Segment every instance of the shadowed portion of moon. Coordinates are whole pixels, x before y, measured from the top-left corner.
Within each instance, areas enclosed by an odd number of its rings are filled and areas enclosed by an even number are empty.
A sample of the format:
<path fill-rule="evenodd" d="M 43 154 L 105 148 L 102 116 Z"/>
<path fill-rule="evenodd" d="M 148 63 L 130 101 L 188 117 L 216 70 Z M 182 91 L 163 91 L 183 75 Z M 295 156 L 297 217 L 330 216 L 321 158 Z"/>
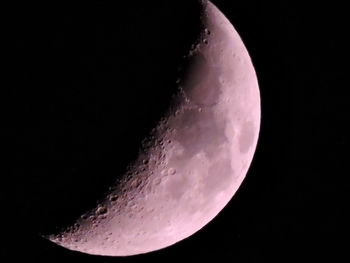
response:
<path fill-rule="evenodd" d="M 16 81 L 22 79 L 13 89 L 13 98 L 6 98 L 13 102 L 8 110 L 12 119 L 9 125 L 9 150 L 14 152 L 15 165 L 11 165 L 15 180 L 14 187 L 18 218 L 26 218 L 25 231 L 51 233 L 73 223 L 77 217 L 96 206 L 96 201 L 104 198 L 105 193 L 118 177 L 122 177 L 130 161 L 137 158 L 141 142 L 157 124 L 167 108 L 176 89 L 177 68 L 184 53 L 189 49 L 200 29 L 198 5 L 194 1 L 180 0 L 176 1 L 141 1 L 124 3 L 120 5 L 119 1 L 88 1 L 78 5 L 61 1 L 51 3 L 55 8 L 42 12 L 42 8 L 33 8 L 34 3 L 22 4 L 16 10 L 21 18 L 16 33 L 19 41 L 14 60 L 19 69 L 16 73 Z M 140 21 L 140 17 L 147 17 L 146 21 Z M 181 20 L 177 19 L 181 12 Z"/>
<path fill-rule="evenodd" d="M 143 142 L 136 160 L 128 166 L 127 171 L 95 209 L 89 211 L 77 219 L 76 223 L 57 235 L 47 237 L 52 241 L 67 248 L 91 254 L 117 256 L 124 256 L 145 253 L 164 248 L 182 240 L 198 231 L 215 217 L 231 199 L 244 179 L 253 157 L 258 138 L 260 122 L 260 99 L 258 85 L 253 65 L 241 39 L 230 23 L 216 7 L 209 2 L 203 1 L 203 10 L 201 17 L 203 28 L 188 54 L 178 81 L 179 86 L 170 108 Z"/>

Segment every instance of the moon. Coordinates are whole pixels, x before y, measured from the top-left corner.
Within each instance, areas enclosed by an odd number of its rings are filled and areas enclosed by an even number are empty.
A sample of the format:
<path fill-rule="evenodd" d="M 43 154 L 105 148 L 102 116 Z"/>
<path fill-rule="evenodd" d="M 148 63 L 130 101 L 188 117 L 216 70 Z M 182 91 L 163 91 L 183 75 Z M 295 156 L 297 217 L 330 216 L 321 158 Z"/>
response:
<path fill-rule="evenodd" d="M 203 11 L 201 17 L 203 30 L 187 55 L 178 82 L 178 90 L 169 109 L 140 147 L 139 157 L 131 163 L 125 175 L 111 189 L 97 207 L 78 218 L 75 224 L 65 229 L 60 233 L 47 236 L 49 240 L 69 249 L 95 255 L 124 256 L 146 253 L 167 247 L 192 235 L 206 225 L 224 208 L 234 195 L 245 177 L 253 157 L 258 140 L 260 125 L 260 96 L 256 74 L 250 57 L 240 37 L 226 17 L 211 2 L 203 1 Z"/>

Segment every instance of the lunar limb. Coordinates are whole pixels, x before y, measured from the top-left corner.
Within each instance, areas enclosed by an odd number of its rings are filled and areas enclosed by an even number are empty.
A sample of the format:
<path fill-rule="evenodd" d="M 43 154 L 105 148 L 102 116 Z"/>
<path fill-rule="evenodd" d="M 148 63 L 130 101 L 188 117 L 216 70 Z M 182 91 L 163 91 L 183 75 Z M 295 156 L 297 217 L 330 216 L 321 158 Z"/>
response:
<path fill-rule="evenodd" d="M 116 184 L 99 206 L 83 215 L 70 227 L 61 233 L 49 236 L 50 240 L 69 249 L 91 254 L 114 256 L 125 256 L 145 253 L 165 248 L 190 236 L 199 230 L 214 218 L 229 202 L 243 181 L 253 157 L 257 143 L 260 125 L 260 96 L 256 74 L 249 55 L 240 37 L 226 17 L 210 2 L 204 2 L 205 7 L 202 16 L 203 30 L 187 57 L 186 67 L 178 80 L 179 90 L 170 109 L 149 137 L 142 144 L 139 157 L 132 165 L 121 181 Z"/>

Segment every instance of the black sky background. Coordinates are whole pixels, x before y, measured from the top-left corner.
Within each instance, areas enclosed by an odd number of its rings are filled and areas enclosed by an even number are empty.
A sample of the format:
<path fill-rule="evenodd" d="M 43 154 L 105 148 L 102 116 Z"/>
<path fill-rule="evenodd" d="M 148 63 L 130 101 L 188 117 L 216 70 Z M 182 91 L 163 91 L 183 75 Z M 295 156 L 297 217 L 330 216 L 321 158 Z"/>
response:
<path fill-rule="evenodd" d="M 26 261 L 39 262 L 166 262 L 170 261 L 265 262 L 277 261 L 282 262 L 327 259 L 337 262 L 344 259 L 346 239 L 345 214 L 348 209 L 347 194 L 349 185 L 345 179 L 350 174 L 347 162 L 349 142 L 349 102 L 347 76 L 346 37 L 348 33 L 346 8 L 335 1 L 325 3 L 300 1 L 250 1 L 212 0 L 227 17 L 241 36 L 252 58 L 259 79 L 262 107 L 262 123 L 258 147 L 252 164 L 244 182 L 230 203 L 215 219 L 193 236 L 168 248 L 148 254 L 124 258 L 112 258 L 87 255 L 61 248 L 41 238 L 38 234 L 57 230 L 54 226 L 62 226 L 92 207 L 116 178 L 136 156 L 140 142 L 155 125 L 166 108 L 175 89 L 179 63 L 193 41 L 199 29 L 198 7 L 194 1 L 128 1 L 88 1 L 78 4 L 53 1 L 42 3 L 12 3 L 7 13 L 6 33 L 3 40 L 10 43 L 10 48 L 2 51 L 11 58 L 6 66 L 10 83 L 4 80 L 1 98 L 1 137 L 3 156 L 1 194 L 3 227 L 0 260 L 4 262 Z"/>

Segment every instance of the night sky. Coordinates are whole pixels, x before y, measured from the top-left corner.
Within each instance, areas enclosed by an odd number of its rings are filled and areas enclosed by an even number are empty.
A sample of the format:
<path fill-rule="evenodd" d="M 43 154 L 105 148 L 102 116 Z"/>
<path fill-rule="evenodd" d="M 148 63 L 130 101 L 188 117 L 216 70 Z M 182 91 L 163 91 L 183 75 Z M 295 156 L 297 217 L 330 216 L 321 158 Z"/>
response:
<path fill-rule="evenodd" d="M 344 215 L 347 209 L 349 185 L 344 179 L 350 175 L 348 163 L 349 151 L 349 100 L 345 69 L 347 65 L 345 37 L 348 33 L 346 8 L 335 1 L 323 4 L 319 2 L 306 4 L 301 1 L 244 1 L 222 0 L 212 1 L 230 20 L 242 38 L 250 54 L 257 73 L 261 93 L 262 115 L 260 136 L 255 156 L 245 180 L 232 200 L 219 215 L 199 232 L 183 241 L 165 249 L 148 254 L 124 258 L 97 257 L 67 250 L 43 239 L 39 234 L 52 233 L 95 205 L 104 193 L 137 155 L 140 143 L 149 133 L 167 108 L 176 87 L 176 82 L 182 57 L 189 49 L 200 29 L 198 4 L 192 0 L 164 1 L 87 1 L 77 4 L 60 1 L 13 3 L 4 10 L 7 14 L 3 41 L 10 45 L 1 51 L 9 58 L 1 90 L 1 150 L 4 155 L 1 175 L 2 231 L 0 258 L 2 262 L 149 262 L 208 261 L 213 262 L 281 262 L 326 259 L 336 262 L 343 258 Z"/>

